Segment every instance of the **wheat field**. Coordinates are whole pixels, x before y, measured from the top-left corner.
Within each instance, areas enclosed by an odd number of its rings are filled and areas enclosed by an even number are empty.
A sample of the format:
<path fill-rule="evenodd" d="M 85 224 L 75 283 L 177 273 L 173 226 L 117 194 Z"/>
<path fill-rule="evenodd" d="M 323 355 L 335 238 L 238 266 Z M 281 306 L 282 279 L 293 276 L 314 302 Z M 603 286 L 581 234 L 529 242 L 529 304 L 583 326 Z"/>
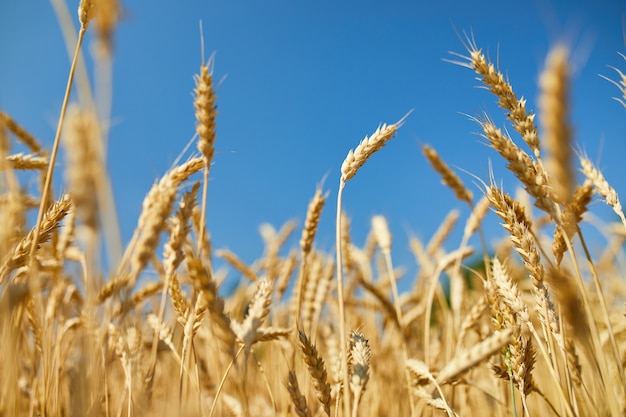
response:
<path fill-rule="evenodd" d="M 342 195 L 364 164 L 376 155 L 412 115 L 410 110 L 396 121 L 382 124 L 337 161 L 339 189 L 334 196 L 319 186 L 309 202 L 305 221 L 266 233 L 264 256 L 250 265 L 228 250 L 212 248 L 206 213 L 210 169 L 215 156 L 217 103 L 210 60 L 198 68 L 193 95 L 197 153 L 165 172 L 147 193 L 130 242 L 123 248 L 108 248 L 121 256 L 112 270 L 105 268 L 100 250 L 118 239 L 109 235 L 117 221 L 111 209 L 114 196 L 105 162 L 104 122 L 91 105 L 68 102 L 77 60 L 86 31 L 94 31 L 104 66 L 113 52 L 110 43 L 119 15 L 116 1 L 81 0 L 78 12 L 80 30 L 54 142 L 48 150 L 8 113 L 0 112 L 2 195 L 0 229 L 0 355 L 0 416 L 442 416 L 617 416 L 626 414 L 626 289 L 623 266 L 626 220 L 618 195 L 601 172 L 575 144 L 570 109 L 571 53 L 563 44 L 552 47 L 538 81 L 541 93 L 535 113 L 469 33 L 461 38 L 465 50 L 450 60 L 474 73 L 508 119 L 507 127 L 497 127 L 488 113 L 472 116 L 486 143 L 501 156 L 520 183 L 519 189 L 505 190 L 499 184 L 497 172 L 475 180 L 481 186 L 473 192 L 429 144 L 422 147 L 425 160 L 471 215 L 462 220 L 454 209 L 428 242 L 413 237 L 409 243 L 419 269 L 413 281 L 401 291 L 396 282 L 402 271 L 392 260 L 392 237 L 385 216 L 373 216 L 368 240 L 360 247 L 351 240 L 350 219 L 342 209 Z M 592 200 L 602 200 L 616 213 L 603 253 L 593 257 L 581 228 Z M 316 247 L 315 238 L 323 211 L 336 216 L 335 249 L 326 253 Z M 219 257 L 246 278 L 232 291 L 223 291 L 224 275 L 212 266 Z M 502 221 L 498 245 L 490 247 L 481 222 L 490 211 Z M 615 97 L 626 108 L 626 76 L 617 70 Z M 448 251 L 443 246 L 456 222 L 464 226 L 462 238 Z M 54 195 L 53 176 L 63 176 L 65 194 Z M 65 167 L 58 167 L 57 154 L 61 146 L 67 154 Z M 285 247 L 293 235 L 300 237 L 296 248 Z M 37 193 L 30 193 L 26 183 L 37 183 Z M 481 245 L 473 248 L 468 242 L 476 235 Z"/>

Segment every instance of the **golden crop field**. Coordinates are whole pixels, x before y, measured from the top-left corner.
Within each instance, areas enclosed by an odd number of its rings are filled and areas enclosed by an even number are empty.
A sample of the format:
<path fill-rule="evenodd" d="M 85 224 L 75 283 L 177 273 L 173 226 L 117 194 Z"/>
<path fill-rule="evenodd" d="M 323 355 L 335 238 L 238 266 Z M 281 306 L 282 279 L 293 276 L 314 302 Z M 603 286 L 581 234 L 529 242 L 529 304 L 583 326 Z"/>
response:
<path fill-rule="evenodd" d="M 103 63 L 114 53 L 110 43 L 119 15 L 115 0 L 81 0 L 78 12 L 80 29 L 54 141 L 49 149 L 8 113 L 0 112 L 1 173 L 0 250 L 0 416 L 329 416 L 617 416 L 626 414 L 626 285 L 623 264 L 626 219 L 616 191 L 587 155 L 577 149 L 571 136 L 575 125 L 570 109 L 571 51 L 559 43 L 550 50 L 539 78 L 540 95 L 536 112 L 517 94 L 505 75 L 469 34 L 461 37 L 465 50 L 451 62 L 473 72 L 497 102 L 509 125 L 499 128 L 487 113 L 473 116 L 484 142 L 498 154 L 522 186 L 519 190 L 504 190 L 495 174 L 477 180 L 479 191 L 472 191 L 431 145 L 422 145 L 424 158 L 462 205 L 470 209 L 466 219 L 451 214 L 427 243 L 413 237 L 409 243 L 417 263 L 417 276 L 403 289 L 396 284 L 400 271 L 392 259 L 392 237 L 385 216 L 373 216 L 368 240 L 360 247 L 351 240 L 351 220 L 342 209 L 342 197 L 363 166 L 390 142 L 412 114 L 379 126 L 337 161 L 339 189 L 332 196 L 321 184 L 310 200 L 303 224 L 290 223 L 266 236 L 264 256 L 250 265 L 228 249 L 213 249 L 206 216 L 209 177 L 215 156 L 217 101 L 211 60 L 198 67 L 193 91 L 197 155 L 177 163 L 147 190 L 134 233 L 113 271 L 105 267 L 100 252 L 117 220 L 109 209 L 114 198 L 103 147 L 106 130 L 93 105 L 68 103 L 76 65 L 86 31 L 94 31 Z M 592 200 L 601 200 L 615 212 L 614 223 L 601 255 L 591 253 L 580 226 Z M 318 250 L 315 239 L 323 211 L 335 218 L 335 250 Z M 224 276 L 212 265 L 218 256 L 245 277 L 233 291 L 223 291 Z M 502 238 L 495 248 L 490 247 L 481 222 L 491 210 L 500 218 Z M 612 80 L 618 100 L 626 108 L 626 76 L 618 70 Z M 443 247 L 457 221 L 464 225 L 461 241 Z M 64 174 L 64 194 L 54 193 L 53 176 Z M 62 146 L 67 154 L 64 167 L 59 167 L 56 151 Z M 294 234 L 300 239 L 295 247 L 285 247 Z M 468 243 L 476 235 L 481 244 L 475 247 Z M 30 193 L 27 184 L 35 182 L 37 193 Z"/>

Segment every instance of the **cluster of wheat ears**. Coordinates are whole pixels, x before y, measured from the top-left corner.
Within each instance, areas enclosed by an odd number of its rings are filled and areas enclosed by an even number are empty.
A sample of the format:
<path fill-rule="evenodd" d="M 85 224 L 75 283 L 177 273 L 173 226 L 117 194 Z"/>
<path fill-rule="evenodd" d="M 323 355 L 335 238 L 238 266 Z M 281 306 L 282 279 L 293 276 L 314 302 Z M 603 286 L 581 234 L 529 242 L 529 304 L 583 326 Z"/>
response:
<path fill-rule="evenodd" d="M 93 22 L 102 63 L 111 57 L 110 38 L 119 14 L 115 1 L 82 1 L 79 7 L 80 28 L 55 140 L 50 153 L 8 114 L 0 113 L 1 172 L 0 285 L 0 416 L 8 416 L 324 416 L 411 416 L 434 415 L 614 416 L 626 414 L 626 320 L 623 306 L 626 288 L 617 260 L 626 239 L 626 220 L 616 192 L 584 154 L 573 152 L 568 106 L 569 75 L 568 50 L 560 45 L 550 52 L 540 77 L 539 128 L 524 99 L 518 97 L 504 76 L 469 36 L 457 63 L 473 70 L 493 95 L 524 144 L 523 148 L 485 115 L 474 118 L 488 144 L 504 158 L 524 189 L 513 196 L 496 185 L 492 176 L 482 183 L 482 195 L 476 198 L 431 147 L 423 146 L 424 156 L 460 201 L 471 208 L 460 244 L 448 252 L 443 244 L 460 217 L 454 210 L 429 242 L 409 241 L 420 269 L 412 284 L 400 294 L 391 254 L 392 238 L 384 216 L 373 217 L 370 236 L 362 248 L 351 242 L 349 220 L 341 210 L 342 192 L 369 158 L 391 139 L 404 121 L 382 125 L 350 151 L 341 165 L 336 210 L 336 248 L 333 255 L 315 249 L 314 238 L 329 194 L 318 188 L 310 201 L 298 248 L 283 248 L 298 226 L 288 222 L 280 231 L 265 229 L 265 256 L 249 266 L 231 252 L 212 249 L 205 216 L 209 170 L 214 156 L 216 101 L 210 64 L 202 65 L 196 78 L 195 101 L 198 156 L 172 168 L 147 192 L 132 240 L 123 250 L 114 247 L 112 197 L 102 149 L 107 130 L 90 102 L 67 105 L 84 34 Z M 619 215 L 602 256 L 592 259 L 579 225 L 595 193 Z M 469 262 L 471 236 L 482 235 L 481 222 L 490 209 L 500 217 L 506 238 L 493 250 L 482 244 L 482 260 Z M 213 259 L 220 256 L 246 279 L 228 295 L 219 292 L 224 275 L 212 268 Z M 66 155 L 64 195 L 54 196 L 51 186 L 59 143 L 64 142 Z M 29 193 L 23 183 L 34 175 L 39 179 L 38 192 Z M 616 83 L 626 101 L 626 77 L 620 71 Z M 103 266 L 100 245 L 108 245 L 110 265 Z M 14 145 L 28 150 L 15 154 Z M 575 180 L 580 169 L 583 182 Z"/>

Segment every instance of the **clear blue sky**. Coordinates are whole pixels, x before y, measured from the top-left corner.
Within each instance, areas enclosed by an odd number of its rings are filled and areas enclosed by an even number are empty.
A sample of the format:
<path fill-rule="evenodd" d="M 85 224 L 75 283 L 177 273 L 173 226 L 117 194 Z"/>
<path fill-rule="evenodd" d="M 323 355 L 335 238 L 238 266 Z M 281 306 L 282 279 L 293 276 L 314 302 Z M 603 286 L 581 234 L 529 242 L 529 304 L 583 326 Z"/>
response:
<path fill-rule="evenodd" d="M 617 53 L 625 53 L 626 1 L 425 1 L 183 1 L 125 1 L 125 15 L 115 35 L 114 87 L 109 162 L 124 239 L 130 238 L 144 197 L 154 180 L 166 171 L 194 133 L 193 78 L 201 63 L 199 21 L 203 22 L 205 57 L 215 53 L 214 78 L 224 79 L 217 90 L 219 111 L 215 162 L 211 170 L 208 220 L 215 248 L 229 248 L 250 262 L 262 254 L 258 226 L 265 221 L 278 227 L 288 219 L 304 220 L 307 204 L 320 180 L 328 174 L 324 188 L 332 192 L 322 221 L 317 247 L 333 250 L 335 199 L 341 163 L 348 151 L 382 122 L 393 122 L 415 109 L 395 139 L 369 161 L 347 187 L 343 205 L 352 218 L 355 242 L 363 242 L 372 215 L 385 214 L 394 232 L 394 261 L 413 269 L 407 236 L 410 232 L 427 240 L 451 207 L 462 207 L 426 163 L 420 151 L 421 144 L 430 143 L 448 163 L 486 179 L 489 159 L 493 161 L 496 179 L 503 178 L 511 193 L 517 183 L 506 174 L 498 156 L 483 144 L 476 125 L 466 117 L 487 110 L 500 126 L 506 126 L 493 97 L 479 86 L 472 71 L 443 61 L 452 57 L 448 51 L 465 52 L 456 31 L 472 31 L 477 42 L 506 71 L 516 92 L 536 108 L 536 82 L 549 47 L 562 40 L 573 46 L 576 67 L 572 97 L 573 119 L 577 143 L 598 161 L 606 177 L 626 200 L 626 109 L 612 99 L 619 90 L 597 74 L 618 78 L 608 65 L 626 71 L 626 63 Z M 0 6 L 0 106 L 49 147 L 52 141 L 70 63 L 56 18 L 49 1 L 3 1 Z M 488 221 L 497 236 L 503 235 L 494 216 Z M 474 179 L 461 173 L 463 180 L 471 186 Z M 592 208 L 611 216 L 597 203 Z M 69 2 L 73 12 L 79 1 Z M 89 37 L 85 51 L 93 46 Z"/>

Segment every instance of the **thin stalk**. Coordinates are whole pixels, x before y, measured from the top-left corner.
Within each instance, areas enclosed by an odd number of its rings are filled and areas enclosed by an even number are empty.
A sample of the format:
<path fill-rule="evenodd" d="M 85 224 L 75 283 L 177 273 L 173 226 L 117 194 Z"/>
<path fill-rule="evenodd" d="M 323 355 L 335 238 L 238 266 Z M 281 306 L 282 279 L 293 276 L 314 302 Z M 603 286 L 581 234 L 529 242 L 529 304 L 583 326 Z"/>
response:
<path fill-rule="evenodd" d="M 81 26 L 69 74 L 64 97 L 58 122 L 46 176 L 41 198 L 37 219 L 35 226 L 35 232 L 29 254 L 30 266 L 34 265 L 34 257 L 39 240 L 41 231 L 41 224 L 49 196 L 56 159 L 60 142 L 60 138 L 63 126 L 68 103 L 73 82 L 74 75 L 79 54 L 86 30 L 86 26 Z"/>
<path fill-rule="evenodd" d="M 347 348 L 346 344 L 347 338 L 345 326 L 345 314 L 344 301 L 343 278 L 342 252 L 341 237 L 341 221 L 342 199 L 343 190 L 345 186 L 345 182 L 340 180 L 339 188 L 337 198 L 336 227 L 336 257 L 337 279 L 337 294 L 339 309 L 340 346 L 342 371 L 343 375 L 343 392 L 344 416 L 350 417 L 349 378 L 347 356 Z"/>
<path fill-rule="evenodd" d="M 221 380 L 217 390 L 215 394 L 209 414 L 209 417 L 212 417 L 215 411 L 215 408 L 221 392 L 224 386 L 227 377 L 232 367 L 240 354 L 243 350 L 246 344 L 242 344 L 242 345 L 237 352 L 235 356 L 231 361 L 226 370 Z"/>
<path fill-rule="evenodd" d="M 387 272 L 391 286 L 397 318 L 402 339 L 402 351 L 404 363 L 403 366 L 405 370 L 405 374 L 407 385 L 411 416 L 414 414 L 415 408 L 413 395 L 411 393 L 411 377 L 410 372 L 406 365 L 408 361 L 408 353 L 406 341 L 404 336 L 405 332 L 405 325 L 401 309 L 399 294 L 393 270 L 393 265 L 391 255 L 391 251 L 387 248 L 382 250 L 385 260 Z"/>

